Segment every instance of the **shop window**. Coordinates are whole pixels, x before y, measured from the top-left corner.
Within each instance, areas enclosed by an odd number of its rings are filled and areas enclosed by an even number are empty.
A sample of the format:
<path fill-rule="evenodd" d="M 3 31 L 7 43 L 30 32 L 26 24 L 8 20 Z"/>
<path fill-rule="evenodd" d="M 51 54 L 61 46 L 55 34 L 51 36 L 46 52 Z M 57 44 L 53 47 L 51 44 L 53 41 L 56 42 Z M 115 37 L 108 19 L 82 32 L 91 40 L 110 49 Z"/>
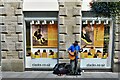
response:
<path fill-rule="evenodd" d="M 81 57 L 81 67 L 84 68 L 110 68 L 111 66 L 111 52 L 112 48 L 110 48 L 110 44 L 112 44 L 111 41 L 112 43 L 111 39 L 112 34 L 110 34 L 110 31 L 113 31 L 111 30 L 112 28 L 112 24 L 111 26 L 108 22 L 108 24 L 104 24 L 104 22 L 99 23 L 99 21 L 95 21 L 94 24 L 91 24 L 88 19 L 87 25 L 85 21 L 82 22 L 81 37 L 81 46 L 87 45 L 85 49 L 84 47 L 83 50 L 80 55 Z"/>
<path fill-rule="evenodd" d="M 49 20 L 31 20 L 29 21 L 25 21 L 26 25 L 26 68 L 53 68 L 56 63 L 57 63 L 58 51 L 58 23 L 57 21 Z"/>

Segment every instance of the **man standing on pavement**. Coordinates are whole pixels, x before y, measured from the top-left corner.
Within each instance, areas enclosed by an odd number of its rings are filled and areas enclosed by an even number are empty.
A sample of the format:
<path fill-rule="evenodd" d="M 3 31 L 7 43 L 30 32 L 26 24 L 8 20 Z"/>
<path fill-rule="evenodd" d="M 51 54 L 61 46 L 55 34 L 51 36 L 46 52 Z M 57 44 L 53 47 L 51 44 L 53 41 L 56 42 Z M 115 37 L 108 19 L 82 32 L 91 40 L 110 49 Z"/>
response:
<path fill-rule="evenodd" d="M 70 64 L 72 69 L 72 73 L 75 74 L 79 73 L 78 72 L 78 65 L 79 67 L 78 62 L 78 58 L 79 60 L 78 54 L 80 51 L 81 50 L 79 44 L 78 46 L 78 41 L 75 41 L 68 49 L 68 51 L 70 59 Z"/>

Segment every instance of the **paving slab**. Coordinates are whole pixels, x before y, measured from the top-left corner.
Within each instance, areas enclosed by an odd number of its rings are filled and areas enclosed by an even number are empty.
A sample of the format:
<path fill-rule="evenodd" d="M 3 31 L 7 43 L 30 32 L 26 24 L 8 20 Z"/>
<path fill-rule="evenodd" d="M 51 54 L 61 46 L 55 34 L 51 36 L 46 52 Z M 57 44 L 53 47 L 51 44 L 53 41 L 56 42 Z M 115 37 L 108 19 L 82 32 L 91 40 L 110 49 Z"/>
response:
<path fill-rule="evenodd" d="M 118 78 L 118 73 L 106 72 L 84 72 L 80 75 L 64 75 L 60 76 L 53 74 L 52 75 L 52 71 L 27 71 L 23 72 L 2 72 L 2 77 L 5 78 L 35 78 L 33 79 L 38 78 L 59 78 L 57 79 L 64 78 Z"/>

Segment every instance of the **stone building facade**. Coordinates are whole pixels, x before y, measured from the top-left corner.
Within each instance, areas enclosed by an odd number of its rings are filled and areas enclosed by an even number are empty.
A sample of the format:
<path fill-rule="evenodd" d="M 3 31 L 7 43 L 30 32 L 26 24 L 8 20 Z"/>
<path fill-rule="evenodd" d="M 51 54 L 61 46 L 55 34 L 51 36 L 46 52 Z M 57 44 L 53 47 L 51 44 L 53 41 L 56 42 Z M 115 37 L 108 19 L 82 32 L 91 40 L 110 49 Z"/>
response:
<path fill-rule="evenodd" d="M 119 52 L 120 54 L 120 13 L 117 17 L 116 15 L 115 27 L 115 31 L 114 36 L 115 34 L 115 41 L 114 39 L 115 43 L 114 41 L 115 48 L 114 50 L 115 56 L 117 59 L 119 55 L 120 56 Z"/>
<path fill-rule="evenodd" d="M 119 62 L 120 60 L 119 55 L 120 57 L 120 14 L 118 14 L 115 19 L 115 24 L 114 37 L 114 58 L 113 71 L 116 72 L 120 72 L 119 68 L 120 64 Z"/>
<path fill-rule="evenodd" d="M 0 24 L 1 40 L 1 55 L 2 59 L 1 61 L 2 67 L 2 71 L 24 71 L 24 59 L 22 58 L 24 58 L 23 54 L 24 56 L 23 50 L 24 52 L 23 41 L 23 14 L 22 10 L 23 6 L 23 1 L 19 0 L 0 0 Z"/>
<path fill-rule="evenodd" d="M 23 0 L 0 0 L 0 32 L 1 40 L 0 38 L 1 48 L 1 54 L 2 60 L 1 58 L 2 71 L 24 71 L 25 67 L 24 66 L 24 53 L 25 51 L 24 46 L 25 46 L 23 38 L 24 37 L 24 33 L 23 29 L 24 25 L 23 6 Z M 67 0 L 64 2 L 63 0 L 59 0 L 59 24 L 59 56 L 66 58 L 68 58 L 68 56 L 66 53 L 67 48 L 71 45 L 71 43 L 75 41 L 75 40 L 79 40 L 80 41 L 81 20 L 82 16 L 81 11 L 81 0 L 69 0 L 69 3 L 68 0 Z M 120 30 L 119 25 L 120 27 L 119 19 L 119 15 L 117 18 L 115 30 L 115 40 L 114 44 L 115 44 L 114 52 L 116 57 L 118 57 L 118 55 L 120 52 Z"/>
<path fill-rule="evenodd" d="M 74 3 L 73 0 L 64 2 L 61 2 L 64 0 L 61 0 L 59 3 L 59 42 L 60 40 L 59 46 L 60 44 L 59 49 L 59 56 L 61 56 L 65 58 L 68 58 L 68 54 L 66 52 L 67 49 L 71 44 L 72 43 L 76 40 L 80 41 L 80 33 L 79 29 L 80 31 L 81 19 L 81 1 L 79 0 L 74 0 Z"/>

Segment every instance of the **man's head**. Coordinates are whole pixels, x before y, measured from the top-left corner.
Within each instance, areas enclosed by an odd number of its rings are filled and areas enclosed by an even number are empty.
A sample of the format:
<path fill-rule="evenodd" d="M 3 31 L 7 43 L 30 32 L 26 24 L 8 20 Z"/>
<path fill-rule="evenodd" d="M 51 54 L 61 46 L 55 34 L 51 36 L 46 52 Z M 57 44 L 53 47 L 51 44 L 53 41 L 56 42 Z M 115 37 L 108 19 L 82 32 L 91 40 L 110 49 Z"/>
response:
<path fill-rule="evenodd" d="M 75 41 L 73 45 L 76 46 L 78 45 L 78 41 Z"/>

